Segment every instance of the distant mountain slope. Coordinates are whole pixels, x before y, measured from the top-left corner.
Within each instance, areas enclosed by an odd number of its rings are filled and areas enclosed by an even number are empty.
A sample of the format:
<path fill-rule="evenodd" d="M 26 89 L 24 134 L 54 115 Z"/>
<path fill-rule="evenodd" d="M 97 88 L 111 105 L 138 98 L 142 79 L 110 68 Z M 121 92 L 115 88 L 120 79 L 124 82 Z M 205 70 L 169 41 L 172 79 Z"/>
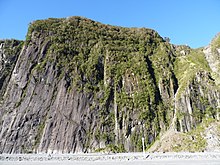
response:
<path fill-rule="evenodd" d="M 32 23 L 29 28 L 25 42 L 11 45 L 10 50 L 14 50 L 13 53 L 7 53 L 5 47 L 1 46 L 1 56 L 8 56 L 13 59 L 6 79 L 1 79 L 2 89 L 0 88 L 2 95 L 0 111 L 0 153 L 27 153 L 31 152 L 38 153 L 44 152 L 53 153 L 68 153 L 101 151 L 124 152 L 142 151 L 142 137 L 147 147 L 151 145 L 168 130 L 187 132 L 192 130 L 205 121 L 211 118 L 216 122 L 219 118 L 219 106 L 220 100 L 218 80 L 219 76 L 213 68 L 217 67 L 219 59 L 211 56 L 218 56 L 219 41 L 215 40 L 215 46 L 210 45 L 212 51 L 207 53 L 206 49 L 191 49 L 190 47 L 173 45 L 166 41 L 154 30 L 143 28 L 128 28 L 106 25 L 81 17 L 71 17 L 63 19 L 55 19 L 39 20 Z M 1 67 L 0 73 L 4 72 L 5 67 Z M 5 60 L 0 58 L 2 66 Z"/>

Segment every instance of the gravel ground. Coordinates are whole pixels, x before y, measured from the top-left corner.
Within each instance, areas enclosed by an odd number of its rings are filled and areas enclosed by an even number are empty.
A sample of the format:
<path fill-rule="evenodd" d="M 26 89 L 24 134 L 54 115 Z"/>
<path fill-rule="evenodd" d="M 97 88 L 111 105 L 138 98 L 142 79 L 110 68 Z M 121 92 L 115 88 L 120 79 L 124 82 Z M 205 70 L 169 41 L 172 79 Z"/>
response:
<path fill-rule="evenodd" d="M 203 165 L 220 165 L 220 153 L 144 153 L 146 154 L 140 153 L 132 153 L 110 154 L 101 154 L 95 153 L 97 154 L 0 154 L 0 165 L 59 165 L 68 165 L 72 164 L 77 165 L 119 165 L 131 165 L 135 163 L 135 165 L 172 165 L 177 164 L 181 165 L 185 164 L 190 165 L 196 164 Z"/>
<path fill-rule="evenodd" d="M 205 160 L 207 161 L 191 160 L 187 160 L 185 161 L 181 160 L 177 161 L 153 161 L 152 162 L 146 161 L 131 161 L 111 162 L 106 161 L 102 162 L 65 162 L 66 161 L 62 162 L 53 161 L 47 162 L 48 161 L 36 162 L 0 162 L 1 165 L 219 165 L 220 163 L 220 161 L 216 161 L 212 160 L 211 161 Z"/>

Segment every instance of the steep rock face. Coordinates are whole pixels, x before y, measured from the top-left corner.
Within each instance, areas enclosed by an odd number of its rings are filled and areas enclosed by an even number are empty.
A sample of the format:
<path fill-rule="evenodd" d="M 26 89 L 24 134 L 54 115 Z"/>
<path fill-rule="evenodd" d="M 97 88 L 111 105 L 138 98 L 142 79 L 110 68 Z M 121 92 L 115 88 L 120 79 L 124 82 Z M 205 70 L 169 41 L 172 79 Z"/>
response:
<path fill-rule="evenodd" d="M 0 41 L 0 98 L 1 100 L 3 96 L 10 78 L 12 70 L 13 70 L 14 66 L 15 65 L 21 49 L 22 43 L 21 41 L 13 40 L 4 40 Z"/>
<path fill-rule="evenodd" d="M 161 128 L 165 129 L 167 123 L 165 113 L 165 109 L 161 106 L 163 96 L 160 95 L 159 90 L 156 83 L 157 79 L 154 74 L 160 67 L 154 70 L 153 65 L 157 65 L 149 58 L 160 58 L 168 63 L 169 58 L 172 54 L 166 53 L 164 57 L 160 50 L 168 51 L 168 45 L 155 31 L 147 29 L 129 29 L 103 25 L 89 20 L 76 17 L 65 19 L 51 19 L 43 21 L 37 21 L 30 26 L 27 36 L 26 42 L 15 67 L 5 93 L 4 103 L 1 109 L 2 114 L 0 140 L 1 138 L 1 152 L 13 153 L 28 152 L 86 152 L 105 149 L 121 151 L 137 151 L 141 149 L 141 138 L 145 137 L 147 143 L 151 143 L 158 135 Z"/>
<path fill-rule="evenodd" d="M 211 75 L 209 73 L 205 72 L 199 72 L 194 76 L 196 77 L 192 80 L 181 94 L 178 99 L 176 99 L 175 105 L 177 116 L 176 126 L 178 131 L 185 132 L 187 132 L 194 128 L 200 123 L 202 122 L 204 118 L 210 118 L 219 119 L 219 113 L 220 93 L 219 88 L 216 88 L 215 83 L 212 78 L 210 80 Z"/>
<path fill-rule="evenodd" d="M 69 93 L 68 94 L 65 86 L 67 83 L 64 77 L 59 80 L 58 77 L 59 72 L 54 63 L 47 63 L 41 73 L 38 67 L 45 55 L 49 42 L 44 40 L 44 38 L 36 39 L 33 37 L 32 44 L 25 46 L 15 67 L 9 84 L 6 92 L 5 103 L 2 109 L 3 113 L 6 113 L 2 120 L 1 143 L 1 150 L 4 152 L 13 153 L 37 151 L 42 152 L 40 151 L 48 152 L 49 149 L 53 150 L 70 152 L 72 150 L 76 151 L 82 151 L 84 147 L 77 147 L 82 143 L 81 139 L 76 141 L 73 136 L 78 136 L 82 130 L 78 123 L 83 115 L 83 110 L 86 110 L 89 98 L 82 93 L 77 92 Z M 64 136 L 66 138 L 65 145 L 63 142 Z M 71 150 L 67 150 L 69 146 Z M 72 129 L 72 132 L 67 131 Z"/>
<path fill-rule="evenodd" d="M 175 110 L 175 115 L 173 123 L 177 127 L 177 130 L 184 132 L 190 131 L 193 127 L 194 128 L 206 118 L 218 118 L 219 94 L 219 88 L 216 84 L 216 80 L 212 78 L 212 71 L 204 53 L 203 54 L 203 49 L 199 49 L 195 50 L 191 50 L 188 55 L 182 54 L 176 58 L 175 69 L 175 73 L 177 77 L 179 87 L 174 98 L 175 102 L 174 106 Z"/>
<path fill-rule="evenodd" d="M 215 79 L 216 84 L 219 85 L 220 83 L 220 66 L 219 68 L 220 64 L 220 34 L 217 34 L 210 44 L 206 47 L 205 48 L 203 51 L 205 55 L 206 59 L 207 60 L 212 71 L 212 75 Z"/>
<path fill-rule="evenodd" d="M 125 28 L 105 25 L 80 17 L 72 17 L 64 19 L 52 19 L 36 21 L 30 25 L 25 43 L 17 61 L 15 67 L 11 66 L 13 71 L 3 90 L 4 95 L 0 112 L 0 152 L 7 153 L 24 153 L 33 152 L 64 153 L 106 151 L 120 152 L 127 151 L 140 151 L 142 147 L 142 137 L 148 146 L 153 143 L 157 137 L 171 127 L 179 131 L 188 131 L 202 122 L 204 118 L 218 118 L 217 109 L 219 105 L 219 88 L 215 85 L 215 81 L 212 77 L 210 68 L 201 50 L 193 50 L 188 47 L 172 45 L 164 40 L 154 30 L 141 28 Z"/>

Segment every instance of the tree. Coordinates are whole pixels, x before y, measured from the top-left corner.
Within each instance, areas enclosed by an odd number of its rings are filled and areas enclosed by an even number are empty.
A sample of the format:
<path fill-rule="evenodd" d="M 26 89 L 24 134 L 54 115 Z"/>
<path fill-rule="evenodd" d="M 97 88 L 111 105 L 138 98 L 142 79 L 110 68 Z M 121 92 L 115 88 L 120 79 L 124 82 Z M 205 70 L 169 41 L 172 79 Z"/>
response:
<path fill-rule="evenodd" d="M 164 40 L 169 43 L 170 42 L 170 38 L 168 37 L 164 37 Z"/>

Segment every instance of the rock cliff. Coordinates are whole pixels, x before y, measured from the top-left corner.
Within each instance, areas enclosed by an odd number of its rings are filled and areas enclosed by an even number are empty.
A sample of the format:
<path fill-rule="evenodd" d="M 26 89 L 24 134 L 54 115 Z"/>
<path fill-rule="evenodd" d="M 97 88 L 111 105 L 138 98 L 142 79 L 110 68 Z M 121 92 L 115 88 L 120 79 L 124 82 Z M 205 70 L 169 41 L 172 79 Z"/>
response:
<path fill-rule="evenodd" d="M 219 120 L 219 103 L 220 96 L 218 82 L 219 75 L 215 68 L 218 68 L 219 42 L 216 38 L 213 48 L 192 49 L 186 46 L 175 46 L 166 41 L 154 30 L 143 28 L 128 28 L 106 25 L 82 17 L 68 17 L 70 18 L 39 20 L 34 22 L 30 25 L 25 42 L 13 40 L 1 41 L 0 54 L 0 93 L 1 99 L 0 116 L 0 153 L 7 153 L 66 153 L 104 151 L 121 152 L 142 151 L 142 139 L 144 139 L 146 147 L 151 145 L 163 134 L 168 130 L 183 132 L 190 131 L 208 119 Z"/>

